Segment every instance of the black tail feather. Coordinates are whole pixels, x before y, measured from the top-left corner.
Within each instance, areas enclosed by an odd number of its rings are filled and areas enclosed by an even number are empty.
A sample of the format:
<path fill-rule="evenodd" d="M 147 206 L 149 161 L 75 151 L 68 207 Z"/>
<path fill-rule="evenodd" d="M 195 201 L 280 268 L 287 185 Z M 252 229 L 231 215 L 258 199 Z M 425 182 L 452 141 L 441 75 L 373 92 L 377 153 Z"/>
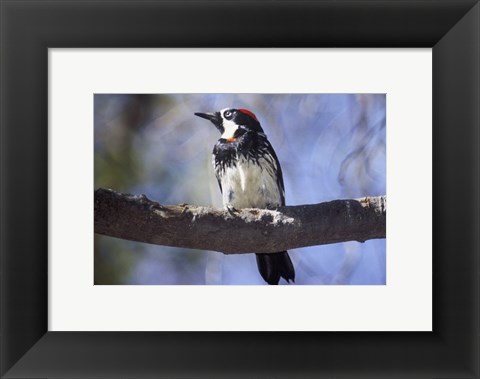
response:
<path fill-rule="evenodd" d="M 273 285 L 277 285 L 282 276 L 287 282 L 293 281 L 294 283 L 295 275 L 294 267 L 288 254 L 285 250 L 284 252 L 274 253 L 256 254 L 257 264 L 260 273 L 263 278 L 268 284 Z"/>

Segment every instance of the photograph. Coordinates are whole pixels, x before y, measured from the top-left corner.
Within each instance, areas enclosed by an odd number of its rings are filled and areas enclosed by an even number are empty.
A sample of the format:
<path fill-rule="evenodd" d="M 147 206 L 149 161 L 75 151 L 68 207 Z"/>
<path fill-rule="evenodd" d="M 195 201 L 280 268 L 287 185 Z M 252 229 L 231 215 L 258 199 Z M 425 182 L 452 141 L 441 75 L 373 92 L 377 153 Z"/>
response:
<path fill-rule="evenodd" d="M 152 237 L 157 220 L 127 218 L 121 209 L 114 209 L 124 229 L 132 227 L 128 233 L 98 232 L 96 219 L 94 239 L 94 285 L 386 285 L 386 238 L 348 234 L 338 230 L 357 222 L 355 213 L 349 214 L 351 201 L 372 204 L 380 199 L 382 211 L 386 212 L 386 93 L 285 93 L 271 94 L 239 93 L 139 94 L 95 93 L 94 98 L 94 188 L 96 196 L 105 193 L 125 200 L 125 204 L 143 204 L 169 227 L 167 235 L 158 238 Z M 309 209 L 328 234 L 324 239 L 302 219 Z M 204 212 L 201 225 L 186 221 L 182 215 Z M 250 215 L 258 222 L 249 229 L 233 221 L 240 219 L 246 224 Z M 345 216 L 334 217 L 340 206 L 346 207 Z M 265 237 L 260 248 L 254 228 Z M 268 246 L 297 246 L 280 250 L 268 250 Z M 115 229 L 115 221 L 111 221 L 103 230 Z M 222 241 L 226 251 L 221 251 Z"/>

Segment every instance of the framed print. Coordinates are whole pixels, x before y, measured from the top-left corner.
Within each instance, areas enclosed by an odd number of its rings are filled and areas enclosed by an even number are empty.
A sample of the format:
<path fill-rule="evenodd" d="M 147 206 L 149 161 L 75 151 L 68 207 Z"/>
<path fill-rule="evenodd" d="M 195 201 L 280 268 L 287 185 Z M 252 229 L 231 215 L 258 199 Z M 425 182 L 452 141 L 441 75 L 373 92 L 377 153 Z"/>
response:
<path fill-rule="evenodd" d="M 288 49 L 162 49 L 107 51 L 50 49 L 50 142 L 51 238 L 49 308 L 50 331 L 351 331 L 431 331 L 431 238 L 424 238 L 431 225 L 431 127 L 431 52 L 427 49 L 408 50 Z M 176 208 L 160 208 L 134 222 L 134 213 L 119 216 L 123 206 L 101 198 L 115 193 L 105 188 L 143 194 L 149 199 L 163 199 L 160 204 L 194 204 L 181 207 L 180 217 L 189 215 L 197 204 L 214 204 L 221 209 L 216 178 L 210 178 L 211 148 L 205 139 L 216 139 L 215 128 L 204 129 L 203 119 L 193 120 L 196 109 L 213 109 L 220 104 L 232 104 L 239 108 L 254 109 L 274 148 L 283 172 L 286 204 L 290 205 L 332 200 L 385 195 L 396 205 L 403 198 L 419 196 L 425 199 L 414 220 L 393 204 L 388 218 L 389 238 L 297 249 L 291 244 L 276 251 L 288 251 L 294 284 L 277 277 L 279 292 L 263 288 L 264 281 L 253 254 L 224 255 L 205 251 L 155 245 L 156 240 L 172 232 L 158 232 L 163 226 L 155 224 L 156 216 L 168 212 L 171 221 Z M 99 233 L 102 227 L 117 225 L 120 218 L 127 222 L 121 238 L 139 224 L 139 234 L 150 228 L 155 236 L 154 245 L 125 240 Z M 184 243 L 191 235 L 193 243 L 208 241 L 210 234 L 200 235 L 203 216 L 177 227 Z M 219 218 L 214 223 L 215 242 L 232 241 L 240 236 L 242 225 L 221 228 Z M 75 237 L 62 221 L 72 212 L 78 216 L 76 232 L 86 236 L 73 251 L 67 248 Z M 173 73 L 180 64 L 197 59 L 201 64 L 202 79 L 196 71 Z M 91 254 L 78 253 L 91 250 L 91 211 L 95 221 L 94 276 L 91 270 Z M 269 241 L 281 242 L 287 226 L 266 230 Z M 238 243 L 244 251 L 262 225 L 255 225 Z M 340 222 L 345 214 L 339 209 L 322 213 L 340 215 L 339 220 L 311 234 L 327 236 L 332 224 Z M 142 213 L 149 200 L 126 196 L 129 209 L 136 204 Z M 234 65 L 224 68 L 223 61 L 243 62 L 234 78 L 225 81 Z M 258 319 L 252 312 L 266 314 L 282 305 L 283 311 L 272 319 Z M 410 156 L 426 156 L 420 161 L 409 161 L 397 147 L 408 143 Z M 63 192 L 86 201 L 64 208 Z M 289 242 L 308 228 L 309 220 L 302 220 L 301 225 L 285 242 Z M 124 260 L 122 250 L 130 263 L 122 275 L 112 269 Z M 357 150 L 370 157 L 360 171 L 354 167 L 365 159 L 353 158 Z M 124 134 L 124 121 L 138 129 L 120 140 L 117 133 Z M 144 121 L 131 121 L 128 109 L 137 113 L 138 105 Z M 355 59 L 356 64 L 336 75 L 334 69 Z M 133 83 L 121 78 L 129 70 L 139 73 Z M 201 298 L 202 317 L 189 317 Z M 74 133 L 77 143 L 73 147 L 60 142 Z M 125 308 L 125 302 L 143 311 L 131 316 Z M 417 187 L 394 184 L 416 178 Z M 72 79 L 69 67 L 80 62 L 80 69 Z M 236 211 L 225 213 L 226 223 L 236 219 Z M 351 164 L 342 181 L 337 178 L 345 165 Z M 353 319 L 345 316 L 361 307 L 365 308 Z M 111 222 L 98 214 L 109 215 L 111 208 L 116 215 Z M 321 298 L 322 308 L 307 299 Z M 302 75 L 291 69 L 301 62 Z M 94 117 L 94 139 L 88 125 Z M 131 172 L 124 180 L 114 174 Z M 369 224 L 368 231 L 376 231 L 374 224 Z M 222 252 L 233 246 L 216 247 Z M 351 151 L 352 161 L 344 163 Z M 402 235 L 409 233 L 408 245 Z M 385 175 L 385 168 L 396 175 Z M 162 303 L 149 301 L 161 297 Z M 204 247 L 214 249 L 210 241 Z M 91 173 L 84 166 L 96 168 Z"/>
<path fill-rule="evenodd" d="M 478 254 L 479 130 L 480 6 L 477 1 L 313 1 L 309 2 L 189 1 L 35 1 L 1 1 L 1 236 L 1 376 L 7 378 L 42 377 L 167 377 L 178 378 L 269 377 L 300 378 L 323 377 L 436 377 L 479 378 L 479 263 Z M 138 78 L 139 88 L 146 83 L 138 69 L 128 72 L 128 49 L 145 48 L 179 53 L 184 49 L 193 54 L 172 69 L 172 78 L 182 69 L 191 82 L 201 84 L 206 71 L 198 63 L 209 48 L 249 57 L 264 53 L 258 64 L 276 56 L 278 49 L 289 49 L 291 58 L 306 48 L 312 53 L 292 63 L 276 81 L 279 90 L 265 91 L 249 82 L 243 91 L 227 88 L 215 93 L 256 93 L 255 103 L 279 100 L 272 97 L 259 98 L 257 94 L 279 94 L 288 87 L 299 64 L 315 63 L 318 48 L 383 48 L 398 49 L 430 49 L 431 76 L 423 72 L 418 81 L 404 74 L 420 68 L 420 64 L 395 68 L 386 61 L 383 66 L 392 69 L 385 80 L 397 73 L 411 93 L 410 107 L 402 112 L 407 120 L 425 121 L 406 125 L 407 139 L 395 138 L 392 144 L 403 159 L 416 159 L 418 168 L 432 166 L 431 189 L 419 184 L 422 171 L 395 183 L 396 187 L 417 188 L 413 195 L 401 196 L 390 205 L 403 208 L 418 221 L 421 210 L 432 217 L 430 272 L 417 262 L 403 268 L 409 272 L 423 273 L 432 288 L 431 304 L 422 304 L 411 295 L 382 298 L 385 309 L 390 300 L 402 309 L 385 318 L 406 316 L 418 321 L 423 305 L 431 310 L 430 325 L 408 331 L 363 332 L 357 327 L 339 332 L 326 332 L 326 328 L 242 328 L 156 328 L 132 325 L 121 329 L 121 315 L 145 320 L 133 297 L 125 296 L 123 306 L 110 312 L 88 303 L 66 286 L 63 297 L 58 303 L 59 275 L 73 278 L 82 268 L 72 262 L 67 270 L 48 257 L 52 251 L 65 256 L 85 243 L 92 248 L 92 229 L 83 231 L 81 209 L 93 218 L 93 198 L 80 196 L 71 179 L 94 167 L 92 150 L 82 148 L 81 122 L 93 140 L 94 107 L 118 106 L 100 98 L 100 94 L 145 93 L 105 86 L 92 92 L 86 107 L 78 100 L 76 83 L 89 83 L 96 72 L 105 73 L 101 54 L 110 51 L 112 79 L 124 73 Z M 313 318 L 336 306 L 314 291 L 327 286 L 244 286 L 263 294 L 311 288 L 310 308 L 293 307 L 285 314 L 298 320 Z M 243 323 L 247 314 L 220 313 L 207 298 L 196 297 L 198 307 L 186 307 L 181 317 L 215 325 L 227 320 Z M 55 327 L 56 304 L 68 304 L 80 321 L 95 321 L 106 315 L 103 327 Z M 266 311 L 261 305 L 247 315 L 252 320 L 282 320 L 282 309 Z M 420 79 L 432 86 L 431 97 L 432 109 L 424 120 L 414 96 L 428 98 Z M 166 313 L 182 303 L 183 297 L 168 299 L 151 292 L 151 301 L 159 304 L 158 311 Z M 151 94 L 203 94 L 213 89 L 186 87 L 179 82 L 172 91 L 147 91 Z M 346 300 L 345 320 L 363 317 L 365 302 Z M 363 49 L 359 49 L 332 69 L 360 67 Z M 138 62 L 144 66 L 164 67 L 169 58 L 146 54 Z M 74 91 L 59 103 L 49 90 L 54 82 Z M 416 233 L 430 234 L 427 226 L 412 223 L 402 239 L 407 241 Z M 51 224 L 52 204 L 60 204 L 62 232 Z M 54 187 L 51 174 L 60 159 L 66 162 L 62 176 L 54 176 L 64 187 Z M 195 123 L 212 121 L 214 109 L 194 109 L 200 116 Z M 403 250 L 405 255 L 424 256 L 426 249 L 413 244 Z M 415 144 L 426 146 L 420 139 L 431 128 L 431 144 L 420 153 Z M 121 295 L 122 287 L 109 282 L 94 288 L 107 293 L 110 286 Z M 253 116 L 242 107 L 236 110 L 265 126 L 260 115 Z M 81 60 L 75 52 L 82 47 L 93 59 Z M 362 282 L 389 292 L 388 275 L 384 285 Z M 223 59 L 222 69 L 235 68 L 234 60 Z M 65 134 L 59 146 L 52 125 Z M 399 130 L 386 127 L 387 140 Z M 391 113 L 394 117 L 389 125 L 395 125 L 403 115 Z M 66 245 L 57 245 L 59 234 L 69 241 Z M 93 279 L 93 258 L 90 254 L 90 271 Z M 238 286 L 219 286 L 228 292 Z M 223 110 L 219 117 L 234 117 Z M 108 306 L 109 294 L 100 301 Z M 68 115 L 58 119 L 59 109 Z M 328 81 L 324 71 L 317 75 Z M 178 98 L 160 99 L 174 103 Z M 430 192 L 434 201 L 428 209 Z M 317 88 L 304 93 L 321 93 Z M 282 142 L 273 135 L 270 142 Z M 64 159 L 70 152 L 76 159 Z M 279 62 L 288 62 L 288 53 Z M 84 122 L 83 113 L 92 115 Z M 306 97 L 303 107 L 309 109 Z"/>

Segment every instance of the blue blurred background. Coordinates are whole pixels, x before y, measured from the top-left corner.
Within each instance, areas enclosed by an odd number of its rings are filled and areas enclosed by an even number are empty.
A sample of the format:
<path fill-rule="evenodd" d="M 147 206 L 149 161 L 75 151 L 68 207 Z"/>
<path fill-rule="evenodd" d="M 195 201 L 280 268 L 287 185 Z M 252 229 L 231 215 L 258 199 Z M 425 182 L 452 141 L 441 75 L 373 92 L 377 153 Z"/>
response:
<path fill-rule="evenodd" d="M 207 121 L 194 116 L 193 112 L 210 112 L 229 107 L 248 109 L 255 113 L 275 150 L 283 170 L 287 205 L 310 204 L 339 199 L 381 195 L 386 194 L 386 96 L 382 94 L 167 94 L 157 95 L 119 94 L 95 94 L 94 99 L 94 188 L 110 188 L 120 192 L 145 195 L 150 199 L 166 205 L 184 203 L 221 207 L 221 196 L 211 163 L 211 152 L 219 134 L 213 125 Z M 201 251 L 152 245 L 95 235 L 94 260 L 94 284 L 213 284 L 265 284 L 258 273 L 254 254 L 225 255 L 217 252 Z M 364 243 L 352 242 L 296 249 L 289 251 L 296 270 L 296 284 L 360 284 L 383 285 L 386 280 L 386 240 L 371 240 Z"/>

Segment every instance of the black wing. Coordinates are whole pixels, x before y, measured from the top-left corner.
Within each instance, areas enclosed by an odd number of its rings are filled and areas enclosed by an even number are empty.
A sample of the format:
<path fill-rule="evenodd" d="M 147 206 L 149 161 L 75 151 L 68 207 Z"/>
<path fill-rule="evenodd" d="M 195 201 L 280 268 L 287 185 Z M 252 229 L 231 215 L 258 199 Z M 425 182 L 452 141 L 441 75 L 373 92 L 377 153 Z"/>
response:
<path fill-rule="evenodd" d="M 285 191 L 283 177 L 282 169 L 281 168 L 280 163 L 274 150 L 272 146 L 266 138 L 264 142 L 267 153 L 267 155 L 270 155 L 273 159 L 277 169 L 276 170 L 276 174 L 277 184 L 280 192 L 281 202 L 281 206 L 285 206 Z"/>

